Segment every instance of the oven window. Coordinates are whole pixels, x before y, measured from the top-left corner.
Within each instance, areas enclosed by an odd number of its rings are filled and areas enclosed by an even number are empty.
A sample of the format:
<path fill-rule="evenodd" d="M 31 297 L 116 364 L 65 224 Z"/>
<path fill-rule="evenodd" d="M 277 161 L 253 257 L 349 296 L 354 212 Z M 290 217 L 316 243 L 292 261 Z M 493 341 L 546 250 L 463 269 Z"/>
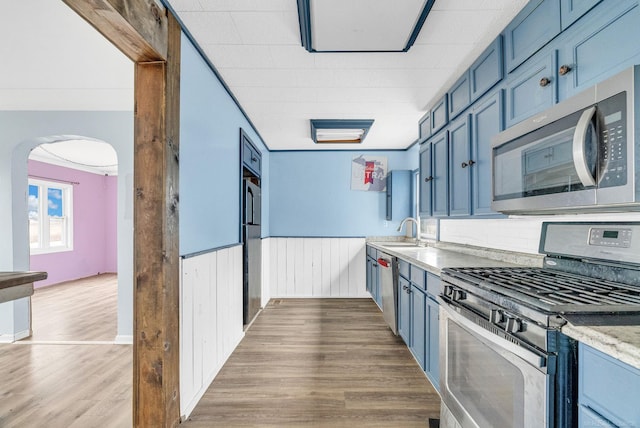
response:
<path fill-rule="evenodd" d="M 480 427 L 524 427 L 524 394 L 525 390 L 523 373 L 516 366 L 454 322 L 449 321 L 448 326 L 447 379 L 448 389 Z"/>

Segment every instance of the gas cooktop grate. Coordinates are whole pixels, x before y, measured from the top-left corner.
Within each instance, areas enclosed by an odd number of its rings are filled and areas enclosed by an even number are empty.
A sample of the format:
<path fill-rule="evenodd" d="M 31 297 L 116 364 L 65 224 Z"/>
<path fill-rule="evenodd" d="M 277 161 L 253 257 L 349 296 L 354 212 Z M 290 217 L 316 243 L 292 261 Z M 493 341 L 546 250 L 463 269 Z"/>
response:
<path fill-rule="evenodd" d="M 443 278 L 448 275 L 468 283 L 499 292 L 505 291 L 507 295 L 527 302 L 535 306 L 551 310 L 571 311 L 575 309 L 582 312 L 589 307 L 600 308 L 615 306 L 617 310 L 628 305 L 637 306 L 636 310 L 640 310 L 640 287 L 548 269 L 536 268 L 516 268 L 504 267 L 502 268 L 448 268 L 443 270 Z"/>

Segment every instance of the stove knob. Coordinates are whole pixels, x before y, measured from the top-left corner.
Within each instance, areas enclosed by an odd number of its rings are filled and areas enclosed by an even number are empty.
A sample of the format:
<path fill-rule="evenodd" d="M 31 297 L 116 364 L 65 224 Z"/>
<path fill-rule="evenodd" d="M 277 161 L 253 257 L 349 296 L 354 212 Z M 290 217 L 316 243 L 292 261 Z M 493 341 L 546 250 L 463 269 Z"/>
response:
<path fill-rule="evenodd" d="M 490 322 L 494 324 L 499 324 L 504 322 L 504 315 L 502 311 L 496 309 L 492 309 L 491 311 L 490 309 Z"/>
<path fill-rule="evenodd" d="M 455 289 L 454 291 L 453 289 L 452 300 L 454 301 L 458 301 L 463 300 L 466 298 L 466 294 L 463 290 Z"/>
<path fill-rule="evenodd" d="M 517 318 L 512 317 L 508 317 L 505 329 L 508 333 L 516 333 L 522 331 L 522 321 Z"/>
<path fill-rule="evenodd" d="M 445 285 L 444 289 L 443 294 L 448 297 L 452 297 L 453 293 L 453 287 L 450 285 Z"/>

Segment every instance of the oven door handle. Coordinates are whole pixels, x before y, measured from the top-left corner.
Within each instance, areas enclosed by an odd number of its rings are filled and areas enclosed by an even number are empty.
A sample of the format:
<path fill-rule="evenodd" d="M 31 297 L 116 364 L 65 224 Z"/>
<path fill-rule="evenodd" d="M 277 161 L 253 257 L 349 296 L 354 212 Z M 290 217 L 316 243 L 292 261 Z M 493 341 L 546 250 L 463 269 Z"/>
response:
<path fill-rule="evenodd" d="M 594 106 L 584 111 L 579 119 L 574 133 L 572 149 L 574 166 L 580 180 L 585 187 L 594 186 L 597 184 L 588 164 L 586 141 L 587 133 L 593 126 L 592 119 L 596 112 L 596 107 Z"/>
<path fill-rule="evenodd" d="M 514 336 L 502 330 L 498 330 L 496 326 L 490 325 L 498 333 L 488 330 L 473 319 L 478 319 L 479 315 L 463 307 L 457 305 L 445 296 L 440 295 L 441 306 L 446 312 L 448 317 L 451 318 L 466 329 L 471 331 L 482 338 L 486 342 L 494 344 L 515 355 L 537 369 L 545 373 L 548 367 L 547 356 L 543 353 L 534 349 Z M 488 325 L 488 321 L 484 320 Z"/>

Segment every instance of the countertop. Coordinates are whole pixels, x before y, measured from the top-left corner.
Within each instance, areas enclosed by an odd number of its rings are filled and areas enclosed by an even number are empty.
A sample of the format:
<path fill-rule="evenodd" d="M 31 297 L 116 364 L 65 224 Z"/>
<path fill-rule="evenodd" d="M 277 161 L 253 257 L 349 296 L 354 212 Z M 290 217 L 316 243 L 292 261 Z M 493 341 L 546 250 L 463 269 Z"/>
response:
<path fill-rule="evenodd" d="M 33 285 L 34 281 L 42 280 L 47 278 L 47 272 L 0 272 L 0 303 L 6 302 L 30 296 L 32 295 L 34 290 Z"/>
<path fill-rule="evenodd" d="M 430 243 L 425 247 L 412 246 L 406 247 L 384 246 L 389 242 L 393 245 L 396 241 L 388 241 L 376 238 L 366 242 L 371 246 L 416 265 L 436 275 L 440 275 L 442 269 L 448 267 L 488 267 L 518 265 L 525 266 L 542 267 L 543 255 L 523 254 L 440 242 Z M 613 326 L 591 325 L 575 325 L 570 322 L 562 327 L 562 332 L 573 339 L 584 343 L 636 368 L 640 368 L 640 325 L 617 325 Z"/>
<path fill-rule="evenodd" d="M 562 327 L 562 332 L 568 336 L 586 344 L 636 368 L 640 369 L 640 325 L 620 326 L 579 326 L 569 323 Z"/>
<path fill-rule="evenodd" d="M 26 271 L 24 272 L 0 272 L 0 289 L 8 288 L 24 284 L 31 283 L 35 281 L 43 280 L 47 278 L 47 272 L 38 272 Z"/>
<path fill-rule="evenodd" d="M 386 253 L 400 258 L 424 269 L 429 272 L 439 276 L 443 268 L 452 267 L 487 267 L 510 266 L 542 266 L 542 256 L 529 254 L 511 252 L 439 242 L 435 243 L 430 243 L 423 247 L 417 246 L 406 247 L 386 246 L 386 241 L 373 240 L 366 243 Z M 390 241 L 392 245 L 398 241 Z"/>

